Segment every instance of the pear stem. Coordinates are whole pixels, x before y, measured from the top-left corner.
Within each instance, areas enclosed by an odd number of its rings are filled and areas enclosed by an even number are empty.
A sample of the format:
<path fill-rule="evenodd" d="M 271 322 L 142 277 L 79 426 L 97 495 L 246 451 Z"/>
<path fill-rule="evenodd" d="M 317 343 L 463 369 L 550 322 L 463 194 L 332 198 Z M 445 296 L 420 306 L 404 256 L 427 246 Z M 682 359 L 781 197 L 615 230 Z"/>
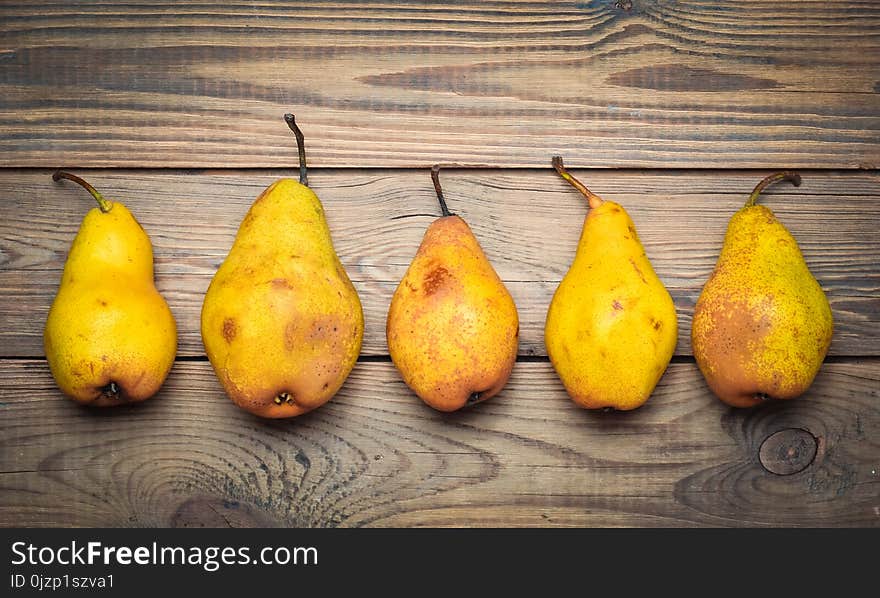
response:
<path fill-rule="evenodd" d="M 446 217 L 454 215 L 448 209 L 442 190 L 439 179 L 440 164 L 435 164 L 431 170 L 431 176 L 435 191 L 440 204 L 442 216 Z"/>
<path fill-rule="evenodd" d="M 75 182 L 84 188 L 92 195 L 99 205 L 99 209 L 104 213 L 109 212 L 112 207 L 112 202 L 104 198 L 96 189 L 83 179 L 70 173 L 58 170 L 52 176 L 53 181 L 57 182 L 62 179 L 66 179 Z"/>
<path fill-rule="evenodd" d="M 293 132 L 296 138 L 298 148 L 300 175 L 299 182 L 308 187 L 307 167 L 304 140 L 304 136 L 301 130 L 295 122 L 295 116 L 290 113 L 286 113 L 284 118 L 289 127 Z"/>
<path fill-rule="evenodd" d="M 791 171 L 782 171 L 768 176 L 758 183 L 745 204 L 745 207 L 750 207 L 755 205 L 758 198 L 762 191 L 768 186 L 776 182 L 784 180 L 790 182 L 795 186 L 800 186 L 801 182 L 801 178 L 798 173 Z"/>
<path fill-rule="evenodd" d="M 601 198 L 592 192 L 582 183 L 570 174 L 565 167 L 561 156 L 554 156 L 552 159 L 552 164 L 558 174 L 587 198 L 590 209 L 598 208 L 603 202 Z"/>

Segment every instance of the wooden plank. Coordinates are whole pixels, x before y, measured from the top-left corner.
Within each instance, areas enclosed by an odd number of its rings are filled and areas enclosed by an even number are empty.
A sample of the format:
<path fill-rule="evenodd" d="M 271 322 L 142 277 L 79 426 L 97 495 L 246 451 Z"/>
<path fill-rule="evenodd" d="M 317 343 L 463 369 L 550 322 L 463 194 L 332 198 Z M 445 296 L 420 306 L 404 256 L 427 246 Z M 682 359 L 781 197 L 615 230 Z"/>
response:
<path fill-rule="evenodd" d="M 359 363 L 340 394 L 318 411 L 291 421 L 263 421 L 246 414 L 224 397 L 207 362 L 177 362 L 162 394 L 139 406 L 97 411 L 80 407 L 58 395 L 44 361 L 0 360 L 0 526 L 421 526 L 591 526 L 880 526 L 880 360 L 825 364 L 807 396 L 753 410 L 733 410 L 710 396 L 693 363 L 673 363 L 650 402 L 631 413 L 597 413 L 580 410 L 566 397 L 548 362 L 519 362 L 504 393 L 470 410 L 446 415 L 433 411 L 406 390 L 389 363 Z"/>
<path fill-rule="evenodd" d="M 240 220 L 262 189 L 287 171 L 77 171 L 110 196 L 124 200 L 150 234 L 155 246 L 158 287 L 167 297 L 179 323 L 181 356 L 203 355 L 198 321 L 204 292 L 231 245 Z M 441 175 L 450 207 L 469 222 L 517 302 L 521 320 L 521 355 L 544 355 L 543 322 L 551 296 L 573 258 L 586 208 L 579 196 L 548 168 L 540 171 L 448 170 Z M 811 269 L 830 295 L 835 319 L 834 355 L 876 355 L 880 342 L 880 239 L 875 232 L 880 222 L 878 173 L 805 172 L 802 188 L 775 186 L 764 198 L 799 241 Z M 576 171 L 598 193 L 622 203 L 633 217 L 652 262 L 676 300 L 680 321 L 679 355 L 690 354 L 690 318 L 695 301 L 717 258 L 727 221 L 764 173 L 725 171 L 618 172 Z M 359 291 L 366 314 L 365 355 L 387 355 L 383 328 L 390 298 L 438 209 L 428 171 L 314 170 L 310 181 L 325 204 L 336 247 Z M 50 171 L 8 170 L 0 173 L 0 356 L 42 356 L 42 326 L 55 293 L 68 248 L 92 199 L 75 185 L 51 183 Z"/>
<path fill-rule="evenodd" d="M 152 2 L 139 4 L 46 2 L 36 12 L 29 3 L 3 2 L 0 11 L 0 166 L 160 166 L 164 167 L 283 166 L 295 161 L 294 141 L 281 120 L 283 112 L 295 111 L 307 131 L 313 163 L 324 166 L 423 166 L 439 161 L 502 166 L 544 166 L 548 154 L 561 151 L 574 163 L 598 167 L 768 167 L 876 168 L 880 161 L 880 87 L 880 12 L 874 2 L 572 2 L 339 3 L 318 0 L 296 4 L 270 0 L 257 3 Z"/>

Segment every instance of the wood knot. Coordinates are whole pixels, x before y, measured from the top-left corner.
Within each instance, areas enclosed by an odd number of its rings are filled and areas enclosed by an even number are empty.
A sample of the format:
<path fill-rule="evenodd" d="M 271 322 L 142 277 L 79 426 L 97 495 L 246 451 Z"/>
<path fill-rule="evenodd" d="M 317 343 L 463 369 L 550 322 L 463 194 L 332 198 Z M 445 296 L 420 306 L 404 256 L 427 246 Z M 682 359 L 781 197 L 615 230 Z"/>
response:
<path fill-rule="evenodd" d="M 170 527 L 181 528 L 254 528 L 277 527 L 279 523 L 270 519 L 269 515 L 260 510 L 230 498 L 209 496 L 195 496 L 181 503 L 170 518 Z"/>
<path fill-rule="evenodd" d="M 633 4 L 632 0 L 618 0 L 615 4 L 615 8 L 625 11 L 629 11 L 633 8 Z"/>
<path fill-rule="evenodd" d="M 818 441 L 810 432 L 797 428 L 790 428 L 775 432 L 764 440 L 759 449 L 759 458 L 762 465 L 767 471 L 779 475 L 791 475 L 802 471 L 812 464 L 816 456 L 818 448 Z"/>

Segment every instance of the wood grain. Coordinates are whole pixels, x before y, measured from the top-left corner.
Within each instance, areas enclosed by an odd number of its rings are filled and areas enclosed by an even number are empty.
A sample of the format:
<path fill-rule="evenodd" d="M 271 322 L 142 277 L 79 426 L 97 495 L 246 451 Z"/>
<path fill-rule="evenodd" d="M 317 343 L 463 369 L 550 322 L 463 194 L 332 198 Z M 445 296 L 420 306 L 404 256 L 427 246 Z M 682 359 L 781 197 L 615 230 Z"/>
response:
<path fill-rule="evenodd" d="M 669 0 L 364 2 L 266 0 L 110 3 L 49 1 L 0 3 L 0 526 L 727 526 L 880 527 L 880 13 L 880 6 L 868 0 L 817 2 Z M 367 317 L 363 356 L 337 398 L 295 421 L 265 421 L 246 414 L 226 399 L 205 357 L 198 330 L 202 296 L 254 198 L 278 176 L 295 176 L 296 146 L 280 115 L 294 111 L 306 133 L 311 183 L 324 203 L 337 250 L 360 294 Z M 728 219 L 768 169 L 801 168 L 803 187 L 774 186 L 763 198 L 794 235 L 832 304 L 836 327 L 830 355 L 805 397 L 748 410 L 730 409 L 712 396 L 689 354 L 692 307 L 717 258 Z M 158 286 L 174 310 L 180 333 L 179 358 L 160 394 L 144 404 L 103 411 L 81 408 L 60 395 L 43 357 L 42 330 L 72 240 L 91 200 L 81 189 L 49 179 L 55 167 L 68 167 L 131 208 L 153 239 Z M 631 413 L 592 413 L 573 405 L 545 357 L 543 326 L 548 302 L 573 258 L 586 209 L 583 200 L 549 169 L 553 154 L 560 154 L 592 190 L 625 206 L 679 313 L 678 354 L 647 405 Z M 439 414 L 421 403 L 403 384 L 388 358 L 383 329 L 389 299 L 438 209 L 426 167 L 436 162 L 489 168 L 446 168 L 441 176 L 450 208 L 467 220 L 517 302 L 521 323 L 520 359 L 503 394 L 458 414 Z"/>
<path fill-rule="evenodd" d="M 109 196 L 126 202 L 152 237 L 155 246 L 157 282 L 177 317 L 181 356 L 203 355 L 198 319 L 205 290 L 232 243 L 242 217 L 262 189 L 287 171 L 83 171 L 77 171 Z M 573 258 L 586 209 L 583 199 L 548 168 L 540 171 L 445 170 L 440 174 L 450 207 L 468 221 L 514 298 L 521 316 L 521 355 L 544 355 L 543 326 L 549 300 Z M 836 319 L 832 355 L 876 355 L 880 342 L 880 239 L 875 232 L 880 221 L 880 177 L 875 173 L 804 172 L 801 188 L 779 186 L 769 189 L 761 202 L 772 208 L 797 239 L 813 272 L 829 295 Z M 764 173 L 724 171 L 619 172 L 575 171 L 596 193 L 622 203 L 633 218 L 654 267 L 673 295 L 679 314 L 679 355 L 690 354 L 690 319 L 694 303 L 718 256 L 728 218 L 735 212 Z M 417 248 L 426 227 L 439 213 L 428 171 L 313 170 L 310 181 L 324 203 L 337 249 L 361 296 L 366 318 L 364 355 L 387 355 L 384 326 L 390 298 Z M 42 329 L 73 237 L 92 199 L 74 184 L 53 184 L 49 171 L 5 170 L 0 177 L 0 356 L 42 356 Z"/>
<path fill-rule="evenodd" d="M 880 161 L 880 82 L 880 12 L 875 2 L 754 2 L 656 1 L 396 3 L 268 0 L 257 3 L 168 2 L 130 3 L 42 2 L 38 11 L 28 3 L 3 2 L 0 15 L 0 166 L 158 166 L 162 167 L 283 166 L 294 162 L 295 145 L 280 116 L 295 111 L 306 130 L 313 163 L 323 166 L 424 166 L 440 161 L 499 166 L 543 166 L 549 153 L 563 153 L 576 165 L 599 167 L 735 167 L 876 168 Z"/>
<path fill-rule="evenodd" d="M 598 414 L 579 409 L 568 399 L 547 362 L 517 363 L 509 386 L 500 395 L 472 409 L 446 416 L 430 409 L 405 389 L 389 363 L 359 363 L 340 394 L 319 410 L 291 421 L 265 421 L 245 414 L 224 397 L 207 362 L 178 362 L 161 394 L 140 406 L 98 411 L 82 408 L 58 395 L 44 361 L 0 360 L 0 526 L 471 526 L 516 525 L 539 526 L 880 526 L 880 360 L 825 364 L 811 389 L 801 399 L 750 410 L 734 410 L 711 397 L 693 363 L 673 363 L 651 400 L 636 412 Z M 786 476 L 771 473 L 761 465 L 759 454 L 765 439 L 790 428 L 805 431 L 818 447 L 815 457 L 801 470 Z"/>

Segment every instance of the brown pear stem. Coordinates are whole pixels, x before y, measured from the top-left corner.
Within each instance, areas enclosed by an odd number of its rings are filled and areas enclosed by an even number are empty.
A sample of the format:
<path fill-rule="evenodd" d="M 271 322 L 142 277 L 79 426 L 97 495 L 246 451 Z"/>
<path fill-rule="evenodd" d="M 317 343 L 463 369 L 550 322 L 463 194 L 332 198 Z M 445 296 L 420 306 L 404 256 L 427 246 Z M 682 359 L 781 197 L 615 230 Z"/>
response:
<path fill-rule="evenodd" d="M 454 215 L 448 209 L 442 190 L 439 179 L 440 164 L 435 164 L 431 170 L 431 176 L 435 191 L 440 204 L 442 216 L 446 217 Z"/>
<path fill-rule="evenodd" d="M 554 156 L 552 159 L 553 166 L 559 175 L 586 197 L 590 208 L 594 209 L 600 206 L 604 202 L 601 198 L 592 192 L 582 183 L 574 177 L 566 170 L 561 156 Z"/>
<path fill-rule="evenodd" d="M 790 182 L 795 186 L 800 186 L 801 182 L 801 178 L 798 173 L 791 171 L 782 171 L 768 176 L 758 183 L 745 204 L 745 207 L 750 207 L 755 205 L 758 198 L 762 191 L 768 186 L 774 183 L 784 180 Z"/>
<path fill-rule="evenodd" d="M 307 169 L 305 149 L 304 136 L 301 130 L 295 122 L 295 116 L 290 113 L 286 113 L 284 118 L 289 127 L 293 132 L 296 138 L 298 148 L 300 175 L 299 182 L 308 187 Z"/>
<path fill-rule="evenodd" d="M 112 207 L 112 202 L 104 198 L 96 189 L 83 179 L 70 173 L 58 170 L 52 176 L 53 181 L 57 182 L 62 179 L 66 179 L 75 182 L 84 188 L 92 195 L 99 205 L 101 212 L 105 213 L 109 212 Z"/>

